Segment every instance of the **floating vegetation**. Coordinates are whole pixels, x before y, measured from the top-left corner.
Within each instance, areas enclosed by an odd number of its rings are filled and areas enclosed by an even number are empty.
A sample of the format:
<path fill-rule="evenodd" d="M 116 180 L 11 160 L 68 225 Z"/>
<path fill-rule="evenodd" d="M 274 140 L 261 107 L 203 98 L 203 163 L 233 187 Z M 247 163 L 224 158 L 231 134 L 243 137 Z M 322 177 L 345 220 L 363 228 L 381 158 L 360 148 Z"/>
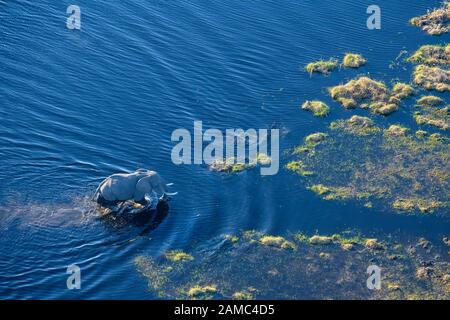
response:
<path fill-rule="evenodd" d="M 323 195 L 330 192 L 331 191 L 330 188 L 327 187 L 321 184 L 317 184 L 310 187 L 310 189 L 314 192 L 319 195 Z"/>
<path fill-rule="evenodd" d="M 214 161 L 209 167 L 210 170 L 214 171 L 231 173 L 235 173 L 243 171 L 247 169 L 255 167 L 255 165 L 254 164 L 246 163 L 240 163 L 234 158 L 228 158 L 230 159 L 218 160 Z"/>
<path fill-rule="evenodd" d="M 227 235 L 226 234 L 225 239 L 233 243 L 237 243 L 239 241 L 239 237 L 238 237 L 234 235 Z"/>
<path fill-rule="evenodd" d="M 307 147 L 311 147 L 315 146 L 325 140 L 327 136 L 327 134 L 320 132 L 316 132 L 318 133 L 314 133 L 307 136 L 304 140 Z"/>
<path fill-rule="evenodd" d="M 424 107 L 437 107 L 444 104 L 444 101 L 439 97 L 431 95 L 427 96 L 423 96 L 419 99 L 417 101 L 417 105 Z"/>
<path fill-rule="evenodd" d="M 358 68 L 363 65 L 367 63 L 367 60 L 360 54 L 348 53 L 344 56 L 343 61 L 343 63 L 342 63 L 344 67 L 354 68 Z"/>
<path fill-rule="evenodd" d="M 450 107 L 448 105 L 444 108 L 433 110 L 427 109 L 424 114 L 417 113 L 414 117 L 416 121 L 418 125 L 431 125 L 443 130 L 448 130 L 450 127 Z"/>
<path fill-rule="evenodd" d="M 263 153 L 257 153 L 257 159 L 256 157 L 257 163 L 258 164 L 264 166 L 270 165 L 271 163 L 271 159 L 267 154 Z"/>
<path fill-rule="evenodd" d="M 418 65 L 414 70 L 413 75 L 413 79 L 414 83 L 428 90 L 436 90 L 442 92 L 450 90 L 450 71 L 444 70 L 438 67 L 431 67 L 424 65 Z"/>
<path fill-rule="evenodd" d="M 165 295 L 161 290 L 163 289 L 169 280 L 167 274 L 168 266 L 161 264 L 156 263 L 153 259 L 143 256 L 139 256 L 135 258 L 134 262 L 138 271 L 145 277 L 152 280 L 149 283 L 149 289 L 156 293 L 157 297 L 161 297 Z"/>
<path fill-rule="evenodd" d="M 436 127 L 443 130 L 448 130 L 450 127 L 450 106 L 446 106 L 441 108 L 439 106 L 445 103 L 441 98 L 433 96 L 424 96 L 417 101 L 417 105 L 420 107 L 420 111 L 416 111 L 414 115 L 414 119 L 418 125 L 428 125 Z"/>
<path fill-rule="evenodd" d="M 316 100 L 312 100 L 314 101 L 307 101 L 302 104 L 301 108 L 308 111 L 312 112 L 314 116 L 320 117 L 324 117 L 328 115 L 330 111 L 330 108 L 324 102 Z"/>
<path fill-rule="evenodd" d="M 268 236 L 256 231 L 245 231 L 239 237 L 240 241 L 233 245 L 222 237 L 214 239 L 189 253 L 196 258 L 190 263 L 181 265 L 170 260 L 139 256 L 135 260 L 138 271 L 148 280 L 149 289 L 157 298 L 172 299 L 233 299 L 240 300 L 263 299 L 450 299 L 450 263 L 431 242 L 424 239 L 413 239 L 396 241 L 392 237 L 380 240 L 349 231 L 331 235 L 309 235 L 301 233 L 286 237 L 278 236 Z M 381 290 L 367 290 L 366 283 L 367 276 L 366 269 L 375 262 L 383 270 Z M 265 245 L 259 240 L 265 236 L 282 239 L 295 244 L 297 250 L 282 250 L 277 246 Z M 176 268 L 176 272 L 163 272 L 169 267 Z"/>
<path fill-rule="evenodd" d="M 391 94 L 390 101 L 397 102 L 397 104 L 401 100 L 406 98 L 414 94 L 414 90 L 411 85 L 403 83 L 396 83 L 393 87 Z"/>
<path fill-rule="evenodd" d="M 256 157 L 256 163 L 247 162 L 245 163 L 240 163 L 237 159 L 232 157 L 227 159 L 214 161 L 209 167 L 210 170 L 213 171 L 231 173 L 237 173 L 249 169 L 256 167 L 257 165 L 268 166 L 271 162 L 271 158 L 267 154 L 263 153 L 258 153 Z"/>
<path fill-rule="evenodd" d="M 396 136 L 406 136 L 407 133 L 409 129 L 405 127 L 398 125 L 391 125 L 388 129 L 384 130 L 384 134 L 391 137 Z"/>
<path fill-rule="evenodd" d="M 309 63 L 305 68 L 307 72 L 311 74 L 314 73 L 319 73 L 327 75 L 328 74 L 336 68 L 337 68 L 339 64 L 337 60 L 332 58 L 333 59 L 325 60 L 321 60 Z"/>
<path fill-rule="evenodd" d="M 419 27 L 424 31 L 430 35 L 440 35 L 449 32 L 450 10 L 450 3 L 445 2 L 444 7 L 436 9 L 425 14 L 421 16 L 412 18 L 409 22 L 413 25 Z"/>
<path fill-rule="evenodd" d="M 253 294 L 248 292 L 242 291 L 237 291 L 239 292 L 235 292 L 232 297 L 235 300 L 252 300 L 254 299 Z"/>
<path fill-rule="evenodd" d="M 367 117 L 365 117 L 354 115 L 350 119 L 346 120 L 339 120 L 335 121 L 330 124 L 330 128 L 337 130 L 342 130 L 352 134 L 361 136 L 370 135 L 379 132 L 381 129 L 375 125 L 374 121 Z"/>
<path fill-rule="evenodd" d="M 199 250 L 188 253 L 177 250 L 167 252 L 161 258 L 137 257 L 134 261 L 139 272 L 148 279 L 149 288 L 158 298 L 181 299 L 233 299 L 240 300 L 265 299 L 450 299 L 450 266 L 447 255 L 440 254 L 428 240 L 421 238 L 413 243 L 396 241 L 347 232 L 329 235 L 298 233 L 289 236 L 269 235 L 252 230 L 213 239 L 210 246 L 203 244 Z M 325 200 L 358 201 L 369 208 L 375 205 L 399 212 L 422 213 L 447 213 L 450 195 L 449 139 L 445 135 L 419 130 L 411 133 L 409 128 L 396 124 L 381 129 L 371 118 L 354 115 L 349 119 L 333 121 L 328 132 L 316 132 L 305 137 L 302 145 L 293 149 L 291 161 L 286 164 L 286 168 L 302 177 L 311 193 Z M 354 108 L 370 109 L 373 114 L 388 115 L 398 110 L 402 100 L 414 94 L 414 88 L 408 83 L 395 83 L 390 89 L 385 83 L 363 76 L 329 89 L 330 96 L 348 110 Z M 426 45 L 418 49 L 407 61 L 418 64 L 413 72 L 413 83 L 428 90 L 450 91 L 450 71 L 445 69 L 449 64 L 450 45 Z M 418 125 L 429 125 L 447 131 L 449 127 L 449 108 L 441 98 L 429 95 L 421 97 L 416 103 L 420 109 L 413 115 Z M 412 19 L 411 23 L 420 27 L 429 34 L 447 33 L 450 7 L 447 2 L 444 7 Z M 220 160 L 210 166 L 211 170 L 226 172 L 239 172 L 256 166 L 270 164 L 271 158 L 264 154 L 259 154 L 255 164 L 242 164 L 233 159 Z M 382 289 L 371 291 L 366 288 L 367 267 L 374 262 L 383 269 Z M 328 74 L 339 66 L 336 58 L 309 63 L 305 69 L 310 73 Z M 319 117 L 327 116 L 331 110 L 322 100 L 305 101 L 301 107 Z M 345 56 L 341 65 L 356 69 L 368 62 L 362 55 L 352 53 Z M 443 237 L 444 245 L 450 245 L 449 237 Z"/>
<path fill-rule="evenodd" d="M 418 210 L 423 213 L 427 213 L 443 206 L 444 206 L 444 203 L 439 201 L 427 199 L 415 198 L 397 198 L 393 204 L 393 208 L 400 210 L 407 211 L 411 211 Z"/>
<path fill-rule="evenodd" d="M 431 66 L 440 65 L 450 65 L 450 44 L 447 45 L 425 45 L 419 48 L 412 56 L 407 59 L 407 61 L 418 64 L 423 64 Z"/>
<path fill-rule="evenodd" d="M 429 135 L 425 132 L 418 132 L 411 134 L 408 128 L 398 125 L 392 125 L 384 130 L 376 126 L 372 120 L 366 117 L 354 116 L 349 119 L 336 121 L 331 124 L 332 132 L 325 137 L 320 143 L 313 146 L 313 152 L 301 153 L 292 153 L 293 159 L 286 168 L 305 177 L 306 186 L 317 195 L 326 200 L 352 200 L 363 201 L 370 206 L 375 204 L 401 211 L 429 213 L 449 207 L 450 187 L 450 164 L 448 160 L 450 155 L 450 147 L 447 137 L 436 133 Z M 306 176 L 303 172 L 314 172 Z M 301 164 L 297 169 L 294 164 Z M 297 148 L 305 148 L 305 144 Z"/>
<path fill-rule="evenodd" d="M 442 240 L 445 245 L 450 246 L 450 238 L 448 237 L 443 237 L 443 239 Z"/>
<path fill-rule="evenodd" d="M 327 134 L 321 132 L 317 132 L 309 135 L 304 139 L 304 144 L 295 148 L 292 154 L 308 154 L 312 155 L 314 152 L 314 147 L 322 142 L 327 138 Z M 305 164 L 300 160 L 294 160 L 296 161 L 291 161 L 287 163 L 286 168 L 304 177 L 313 175 L 314 173 L 313 171 L 307 170 Z"/>
<path fill-rule="evenodd" d="M 165 257 L 169 260 L 173 262 L 180 262 L 189 261 L 193 260 L 193 257 L 190 255 L 180 250 L 172 250 L 174 251 L 169 251 L 165 253 Z"/>
<path fill-rule="evenodd" d="M 192 298 L 205 300 L 206 299 L 212 299 L 217 291 L 217 289 L 215 285 L 207 285 L 205 286 L 195 285 L 188 290 L 187 295 Z"/>
<path fill-rule="evenodd" d="M 310 176 L 314 174 L 315 173 L 311 171 L 306 169 L 306 167 L 302 161 L 290 161 L 286 166 L 287 169 L 292 171 L 299 175 L 306 177 L 306 176 Z"/>
<path fill-rule="evenodd" d="M 326 236 L 314 235 L 309 239 L 309 243 L 312 244 L 321 244 L 319 245 L 331 244 L 333 241 L 332 237 Z"/>
<path fill-rule="evenodd" d="M 282 237 L 280 236 L 271 236 L 267 235 L 262 237 L 259 240 L 263 245 L 276 247 L 282 249 L 287 249 L 296 250 L 296 245 L 292 242 L 288 241 Z"/>
<path fill-rule="evenodd" d="M 384 249 L 384 245 L 379 242 L 378 239 L 377 239 L 371 238 L 373 239 L 366 239 L 364 243 L 364 247 L 368 249 L 375 250 L 382 250 Z"/>
<path fill-rule="evenodd" d="M 349 81 L 348 83 L 330 88 L 329 92 L 332 98 L 341 104 L 344 108 L 349 109 L 355 108 L 358 106 L 364 109 L 370 108 L 373 113 L 384 115 L 388 115 L 398 110 L 400 101 L 405 98 L 413 94 L 414 90 L 410 85 L 402 83 L 395 84 L 391 92 L 383 82 L 373 80 L 364 76 L 357 79 Z"/>
<path fill-rule="evenodd" d="M 428 132 L 423 130 L 418 130 L 415 132 L 415 136 L 418 138 L 425 138 L 428 134 Z"/>

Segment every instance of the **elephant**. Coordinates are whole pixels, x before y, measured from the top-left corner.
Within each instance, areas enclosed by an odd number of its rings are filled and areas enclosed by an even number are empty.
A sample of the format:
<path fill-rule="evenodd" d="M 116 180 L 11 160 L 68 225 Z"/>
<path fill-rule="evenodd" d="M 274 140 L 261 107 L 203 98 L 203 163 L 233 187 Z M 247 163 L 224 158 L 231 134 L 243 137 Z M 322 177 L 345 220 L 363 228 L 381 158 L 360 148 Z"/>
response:
<path fill-rule="evenodd" d="M 139 169 L 132 173 L 119 173 L 111 175 L 102 181 L 96 190 L 92 200 L 96 201 L 100 206 L 108 207 L 113 206 L 121 202 L 128 203 L 130 200 L 135 202 L 136 205 L 142 204 L 146 205 L 142 208 L 147 208 L 151 202 L 151 196 L 154 194 L 160 196 L 158 200 L 165 201 L 169 200 L 169 196 L 172 196 L 178 193 L 169 193 L 167 188 L 173 184 L 166 184 L 164 180 L 157 172 L 143 169 Z"/>

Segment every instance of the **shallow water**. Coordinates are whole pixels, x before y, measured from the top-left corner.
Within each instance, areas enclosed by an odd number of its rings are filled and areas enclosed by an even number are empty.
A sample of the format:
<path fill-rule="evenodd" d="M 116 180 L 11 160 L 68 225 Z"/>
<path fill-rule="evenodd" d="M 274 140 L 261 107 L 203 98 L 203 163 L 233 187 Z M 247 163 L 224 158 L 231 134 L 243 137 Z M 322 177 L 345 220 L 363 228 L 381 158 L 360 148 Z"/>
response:
<path fill-rule="evenodd" d="M 333 120 L 367 112 L 362 110 L 346 111 L 328 96 L 324 88 L 363 74 L 388 82 L 394 79 L 409 82 L 412 66 L 396 59 L 402 50 L 413 51 L 421 44 L 448 43 L 448 36 L 430 37 L 407 24 L 408 19 L 438 5 L 439 1 L 378 1 L 382 11 L 382 30 L 372 32 L 366 28 L 366 9 L 370 1 L 283 1 L 129 1 L 121 3 L 81 1 L 82 31 L 70 31 L 65 27 L 67 2 L 43 1 L 0 1 L 0 116 L 0 298 L 131 298 L 142 299 L 154 297 L 132 263 L 137 255 L 156 256 L 170 248 L 188 248 L 220 235 L 250 229 L 279 234 L 300 230 L 330 233 L 354 228 L 381 237 L 390 233 L 417 235 L 440 241 L 450 228 L 449 215 L 429 216 L 398 215 L 388 210 L 368 209 L 356 203 L 325 202 L 308 191 L 298 177 L 283 169 L 275 176 L 262 177 L 256 169 L 233 175 L 214 174 L 204 166 L 175 166 L 170 159 L 172 131 L 178 128 L 192 130 L 194 120 L 202 120 L 204 128 L 278 128 L 281 132 L 281 151 L 294 147 L 308 133 L 321 130 Z M 149 217 L 126 223 L 98 219 L 89 198 L 102 178 L 118 171 L 130 171 L 139 168 L 155 169 L 167 180 L 174 183 L 178 194 L 172 201 L 167 215 L 156 219 Z M 336 71 L 328 77 L 309 75 L 301 69 L 310 61 L 344 54 L 349 51 L 361 52 L 370 62 L 362 69 Z M 331 114 L 325 121 L 299 110 L 299 103 L 317 97 L 331 105 Z M 415 127 L 411 115 L 413 100 L 409 99 L 392 117 L 376 117 L 377 124 L 400 123 Z M 82 269 L 82 290 L 66 290 L 66 267 L 74 262 Z"/>

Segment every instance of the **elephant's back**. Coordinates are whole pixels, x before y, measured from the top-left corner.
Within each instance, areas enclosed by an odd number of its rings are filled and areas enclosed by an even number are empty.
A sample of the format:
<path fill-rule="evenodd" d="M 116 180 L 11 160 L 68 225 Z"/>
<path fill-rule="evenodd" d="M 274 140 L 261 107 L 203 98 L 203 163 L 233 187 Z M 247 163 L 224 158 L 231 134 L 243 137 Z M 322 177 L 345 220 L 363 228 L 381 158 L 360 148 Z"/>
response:
<path fill-rule="evenodd" d="M 132 176 L 124 174 L 114 174 L 107 178 L 100 188 L 101 193 L 104 198 L 109 201 L 115 201 L 117 200 L 122 201 L 130 199 L 133 196 L 137 180 L 137 177 Z"/>

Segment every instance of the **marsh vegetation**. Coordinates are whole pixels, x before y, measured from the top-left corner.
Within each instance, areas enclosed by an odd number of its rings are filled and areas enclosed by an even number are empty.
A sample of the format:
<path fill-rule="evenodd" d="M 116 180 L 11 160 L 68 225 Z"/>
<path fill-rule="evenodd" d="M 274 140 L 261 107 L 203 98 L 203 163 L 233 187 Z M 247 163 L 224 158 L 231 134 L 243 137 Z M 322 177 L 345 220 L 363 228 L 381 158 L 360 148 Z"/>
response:
<path fill-rule="evenodd" d="M 231 241 L 229 237 L 219 237 L 194 249 L 189 253 L 196 258 L 182 264 L 176 263 L 162 257 L 158 258 L 139 256 L 135 259 L 136 268 L 147 280 L 150 289 L 158 298 L 185 299 L 326 299 L 450 299 L 450 265 L 447 258 L 440 256 L 441 251 L 425 239 L 412 239 L 401 243 L 392 237 L 381 240 L 349 231 L 330 235 L 297 233 L 284 237 L 264 234 L 256 231 L 246 231 L 232 237 L 239 240 Z M 374 263 L 378 264 L 383 270 L 381 290 L 366 290 L 367 266 Z"/>
<path fill-rule="evenodd" d="M 439 35 L 447 33 L 449 31 L 450 11 L 450 3 L 446 0 L 444 4 L 441 8 L 439 8 L 429 11 L 425 14 L 421 16 L 415 17 L 410 20 L 410 23 L 415 26 L 419 27 L 429 35 Z"/>
<path fill-rule="evenodd" d="M 331 124 L 329 133 L 322 133 L 320 142 L 313 145 L 305 140 L 304 144 L 291 151 L 293 159 L 287 164 L 287 169 L 303 176 L 306 187 L 325 200 L 340 200 L 344 201 L 355 200 L 365 203 L 374 203 L 400 211 L 429 213 L 449 207 L 450 188 L 449 181 L 450 164 L 448 160 L 450 156 L 450 147 L 447 137 L 435 133 L 423 138 L 418 138 L 407 128 L 397 124 L 384 129 L 375 125 L 374 121 L 366 117 L 354 116 L 349 119 L 336 121 Z M 308 152 L 297 152 L 302 148 Z M 308 175 L 301 174 L 308 171 Z"/>
<path fill-rule="evenodd" d="M 327 123 L 328 129 L 311 133 L 298 139 L 301 143 L 288 150 L 288 160 L 284 168 L 298 176 L 302 186 L 320 201 L 351 202 L 355 205 L 395 214 L 434 215 L 448 217 L 450 202 L 450 142 L 445 131 L 450 128 L 449 107 L 443 98 L 423 91 L 430 90 L 441 92 L 450 91 L 450 46 L 445 45 L 423 45 L 407 58 L 406 62 L 414 64 L 411 82 L 383 81 L 362 75 L 327 89 L 332 99 L 346 109 L 366 109 L 372 111 L 363 116 L 355 115 Z M 136 267 L 148 281 L 149 288 L 158 298 L 181 299 L 397 299 L 450 299 L 449 237 L 444 237 L 441 243 L 433 243 L 423 238 L 398 239 L 389 235 L 362 235 L 357 231 L 346 231 L 334 234 L 310 234 L 303 232 L 281 235 L 265 234 L 259 231 L 249 230 L 237 234 L 214 238 L 189 251 L 169 251 L 158 257 L 138 256 L 135 260 Z M 369 61 L 360 54 L 348 53 L 340 60 L 333 58 L 311 62 L 305 66 L 306 72 L 330 75 L 336 68 L 360 68 Z M 447 2 L 443 7 L 411 19 L 410 23 L 421 28 L 430 35 L 447 33 L 450 6 Z M 256 163 L 250 165 L 235 163 L 235 159 L 220 160 L 210 166 L 211 170 L 230 173 L 236 173 L 270 161 L 269 157 L 261 154 Z M 366 286 L 366 267 L 375 263 L 383 269 L 382 290 L 369 291 Z M 301 108 L 326 121 L 331 107 L 319 98 L 302 102 Z M 387 120 L 381 126 L 378 115 L 387 116 L 404 106 L 404 113 L 413 118 L 419 127 L 415 128 Z M 414 101 L 411 96 L 417 96 L 414 109 L 406 104 Z"/>

